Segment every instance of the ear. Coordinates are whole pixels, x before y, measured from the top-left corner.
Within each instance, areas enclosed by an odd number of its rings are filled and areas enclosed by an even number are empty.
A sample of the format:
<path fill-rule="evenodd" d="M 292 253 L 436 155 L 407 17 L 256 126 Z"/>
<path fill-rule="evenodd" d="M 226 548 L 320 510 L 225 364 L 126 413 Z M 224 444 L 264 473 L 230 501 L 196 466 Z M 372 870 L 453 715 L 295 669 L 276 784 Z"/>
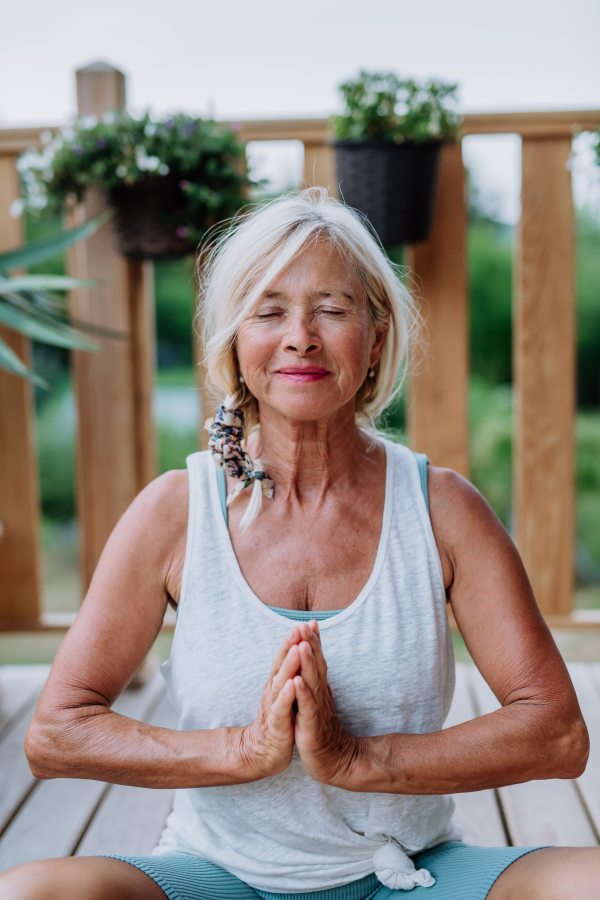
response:
<path fill-rule="evenodd" d="M 370 352 L 370 359 L 369 364 L 371 368 L 378 362 L 390 328 L 389 321 L 387 321 L 375 327 L 374 340 Z"/>

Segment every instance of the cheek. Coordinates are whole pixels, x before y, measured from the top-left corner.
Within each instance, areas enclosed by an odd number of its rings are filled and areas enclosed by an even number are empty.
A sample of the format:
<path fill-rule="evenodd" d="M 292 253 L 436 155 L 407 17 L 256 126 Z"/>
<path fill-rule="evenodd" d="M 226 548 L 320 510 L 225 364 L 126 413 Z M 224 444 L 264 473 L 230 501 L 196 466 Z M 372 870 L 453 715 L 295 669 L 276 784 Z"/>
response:
<path fill-rule="evenodd" d="M 353 327 L 347 331 L 331 335 L 328 345 L 331 353 L 337 361 L 341 372 L 351 377 L 362 376 L 364 368 L 368 363 L 372 340 L 369 325 Z"/>
<path fill-rule="evenodd" d="M 236 349 L 240 367 L 248 373 L 254 372 L 267 367 L 278 345 L 277 339 L 265 331 L 254 334 L 250 328 L 242 329 L 238 335 Z"/>

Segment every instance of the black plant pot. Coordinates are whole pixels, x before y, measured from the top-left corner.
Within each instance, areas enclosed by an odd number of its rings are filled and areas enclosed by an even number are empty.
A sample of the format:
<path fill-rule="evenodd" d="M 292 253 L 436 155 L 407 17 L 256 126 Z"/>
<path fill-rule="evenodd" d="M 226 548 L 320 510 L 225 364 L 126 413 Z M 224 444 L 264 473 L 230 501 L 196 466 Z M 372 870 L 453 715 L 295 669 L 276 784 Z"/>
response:
<path fill-rule="evenodd" d="M 180 181 L 187 176 L 172 174 L 161 176 L 148 174 L 133 185 L 121 185 L 110 192 L 110 201 L 115 210 L 114 224 L 119 248 L 122 254 L 133 259 L 144 260 L 173 259 L 187 255 L 196 249 L 195 244 L 186 239 L 186 198 L 180 186 Z"/>
<path fill-rule="evenodd" d="M 398 144 L 390 142 L 345 140 L 336 142 L 337 176 L 343 202 L 365 214 L 384 245 L 411 244 L 426 240 L 430 232 L 433 215 L 441 141 L 431 141 L 420 143 L 405 142 Z"/>

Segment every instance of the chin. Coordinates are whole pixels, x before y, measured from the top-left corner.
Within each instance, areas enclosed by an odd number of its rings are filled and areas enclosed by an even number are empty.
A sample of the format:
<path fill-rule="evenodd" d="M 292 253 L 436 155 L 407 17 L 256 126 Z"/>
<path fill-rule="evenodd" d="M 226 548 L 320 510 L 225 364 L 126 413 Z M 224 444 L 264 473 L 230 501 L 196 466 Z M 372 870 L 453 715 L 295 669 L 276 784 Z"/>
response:
<path fill-rule="evenodd" d="M 289 419 L 296 421 L 311 421 L 326 418 L 333 414 L 345 404 L 341 402 L 339 397 L 334 398 L 330 397 L 304 395 L 288 396 L 271 397 L 268 402 L 260 404 L 270 409 Z"/>

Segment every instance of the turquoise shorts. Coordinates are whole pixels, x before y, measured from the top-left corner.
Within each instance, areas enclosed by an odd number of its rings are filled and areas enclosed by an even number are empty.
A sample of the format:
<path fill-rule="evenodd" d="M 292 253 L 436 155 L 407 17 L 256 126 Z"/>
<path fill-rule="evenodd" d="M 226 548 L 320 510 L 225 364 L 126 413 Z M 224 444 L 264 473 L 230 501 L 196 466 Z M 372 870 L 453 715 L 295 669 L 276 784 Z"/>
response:
<path fill-rule="evenodd" d="M 295 900 L 390 900 L 408 900 L 407 892 L 391 890 L 380 883 L 374 874 L 340 887 L 303 894 L 277 894 L 255 889 L 220 867 L 190 855 L 171 854 L 152 856 L 111 856 L 141 869 L 159 885 L 169 900 L 282 900 L 288 898 Z M 418 885 L 411 891 L 409 900 L 484 900 L 495 881 L 511 863 L 539 847 L 520 848 L 512 847 L 492 848 L 471 846 L 458 841 L 449 841 L 413 856 L 417 868 L 427 868 L 437 882 L 427 889 Z"/>

